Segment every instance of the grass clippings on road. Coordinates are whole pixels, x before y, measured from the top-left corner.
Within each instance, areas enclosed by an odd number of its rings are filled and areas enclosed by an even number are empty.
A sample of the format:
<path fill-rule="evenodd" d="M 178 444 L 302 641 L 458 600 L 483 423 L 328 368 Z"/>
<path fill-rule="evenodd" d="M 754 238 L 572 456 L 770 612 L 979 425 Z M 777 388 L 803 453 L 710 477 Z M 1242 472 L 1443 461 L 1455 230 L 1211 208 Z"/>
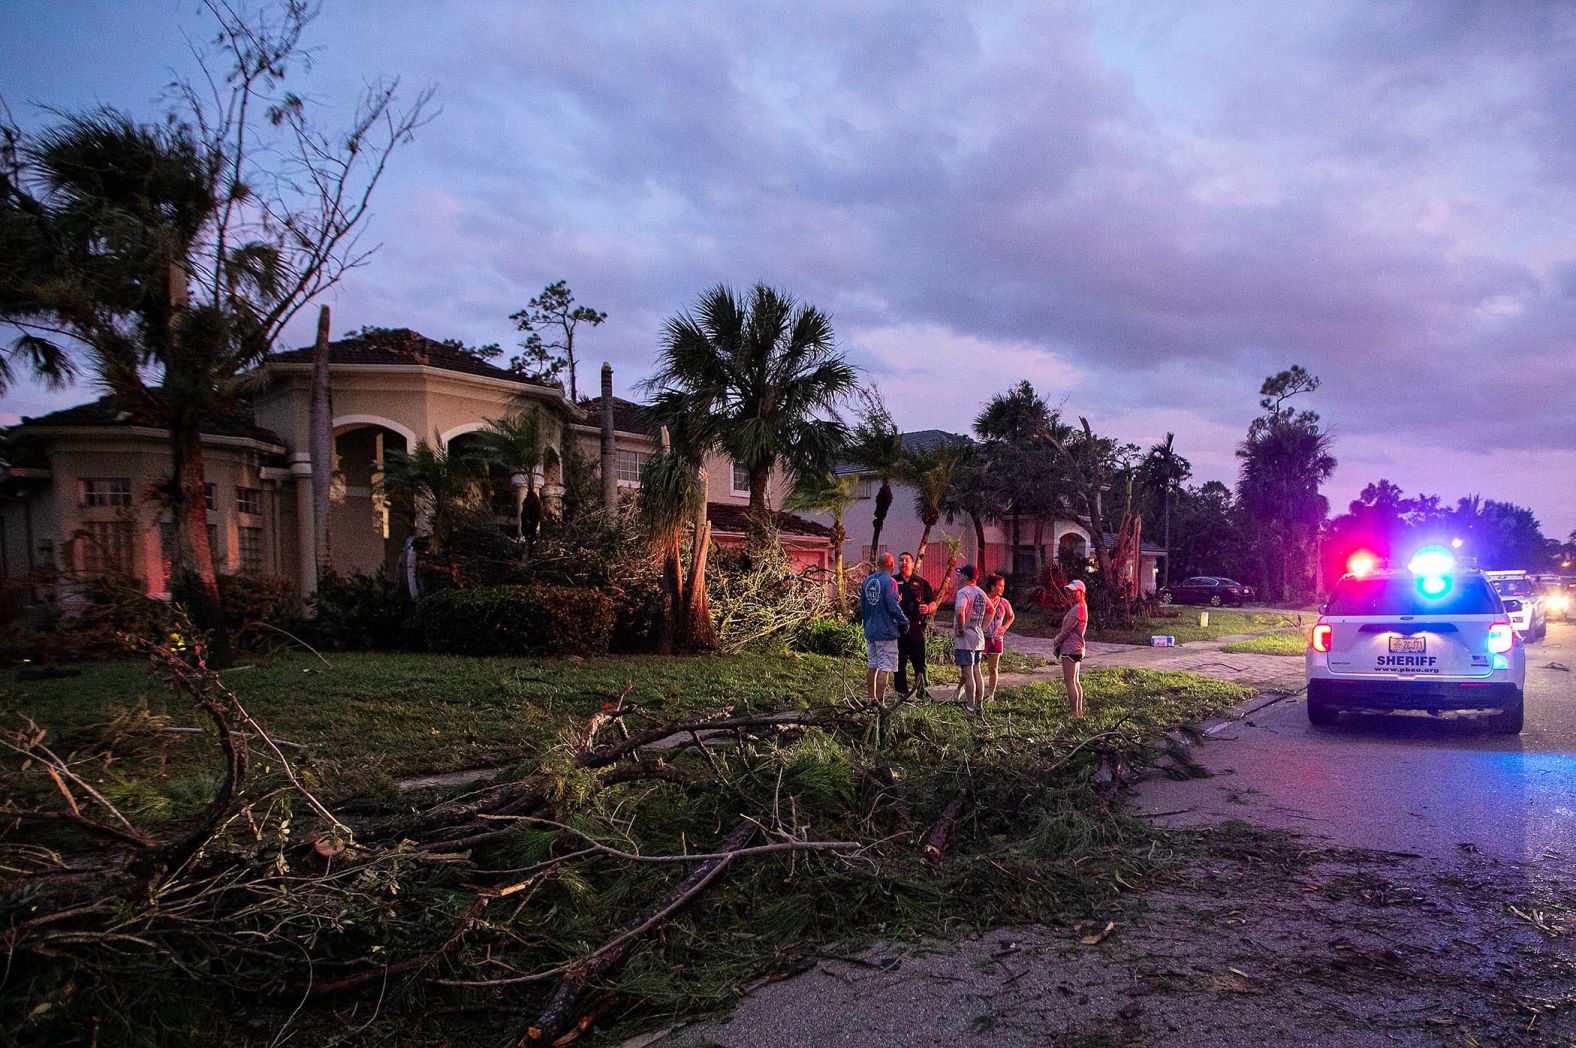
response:
<path fill-rule="evenodd" d="M 854 716 L 847 728 L 747 735 L 739 744 L 668 757 L 681 779 L 637 779 L 612 785 L 564 762 L 587 717 L 631 681 L 631 700 L 661 720 L 729 704 L 761 712 L 837 701 L 863 685 L 862 665 L 851 660 L 765 656 L 731 659 L 474 660 L 417 656 L 336 656 L 332 667 L 290 656 L 225 676 L 254 716 L 274 735 L 300 745 L 298 770 L 361 819 L 413 813 L 465 789 L 395 797 L 388 787 L 394 777 L 511 758 L 521 773 L 555 775 L 554 826 L 523 823 L 454 861 L 422 862 L 420 841 L 410 843 L 410 860 L 356 889 L 334 930 L 305 945 L 318 972 L 337 973 L 414 956 L 434 959 L 398 977 L 289 1018 L 301 996 L 260 996 L 242 1008 L 222 982 L 191 979 L 163 956 L 145 958 L 133 977 L 97 981 L 86 968 L 30 968 L 9 987 L 5 1017 L 22 1042 L 69 1028 L 74 1017 L 99 1016 L 110 1041 L 135 1036 L 153 1044 L 265 1044 L 294 1030 L 302 1043 L 323 1043 L 354 1014 L 358 1044 L 409 1044 L 413 1022 L 436 1041 L 475 1043 L 536 1014 L 554 982 L 468 989 L 432 985 L 429 978 L 483 980 L 548 969 L 583 958 L 684 875 L 682 865 L 651 865 L 596 854 L 556 864 L 590 837 L 645 856 L 706 851 L 745 815 L 765 827 L 763 838 L 860 842 L 858 856 L 790 852 L 739 861 L 656 935 L 643 936 L 611 979 L 600 1023 L 626 1028 L 731 1002 L 756 978 L 795 970 L 827 944 L 966 933 L 1001 923 L 1059 921 L 1092 915 L 1166 866 L 1162 834 L 1122 810 L 1109 777 L 1113 766 L 1138 769 L 1161 758 L 1173 732 L 1241 701 L 1248 689 L 1196 676 L 1127 669 L 1099 669 L 1086 676 L 1087 719 L 1070 722 L 1060 683 L 1039 683 L 1003 692 L 985 724 L 948 704 L 904 705 L 882 718 Z M 22 682 L 8 707 L 62 733 L 98 786 L 172 834 L 201 801 L 211 756 L 200 737 L 162 735 L 157 728 L 193 722 L 133 665 L 109 665 L 70 679 Z M 439 950 L 480 889 L 527 883 L 528 888 L 495 904 L 462 943 Z M 966 797 L 943 861 L 928 862 L 919 849 L 944 807 Z M 334 866 L 341 884 L 361 885 L 349 854 Z M 299 810 L 291 833 L 309 840 L 311 813 Z M 16 848 L 29 843 L 14 828 L 0 843 Z M 303 880 L 292 893 L 324 890 Z M 109 966 L 129 958 L 96 954 Z"/>
<path fill-rule="evenodd" d="M 1279 631 L 1229 643 L 1220 649 L 1227 653 L 1257 654 L 1290 657 L 1301 657 L 1306 651 L 1308 644 L 1308 633 L 1304 628 L 1293 631 Z"/>

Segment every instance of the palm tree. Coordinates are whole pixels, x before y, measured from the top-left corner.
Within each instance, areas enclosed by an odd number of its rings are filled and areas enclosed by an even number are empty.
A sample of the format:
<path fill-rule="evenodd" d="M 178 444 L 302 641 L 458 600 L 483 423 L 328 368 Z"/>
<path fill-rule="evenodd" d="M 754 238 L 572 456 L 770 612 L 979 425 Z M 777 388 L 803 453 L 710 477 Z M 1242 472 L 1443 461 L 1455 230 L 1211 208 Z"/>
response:
<path fill-rule="evenodd" d="M 1149 450 L 1143 467 L 1146 478 L 1150 485 L 1159 487 L 1162 495 L 1163 544 L 1167 551 L 1161 566 L 1160 587 L 1168 585 L 1170 554 L 1171 528 L 1171 506 L 1173 491 L 1192 476 L 1189 461 L 1174 451 L 1174 433 L 1167 432 L 1164 440 L 1153 445 Z"/>
<path fill-rule="evenodd" d="M 545 455 L 540 416 L 535 410 L 513 413 L 501 419 L 488 419 L 485 426 L 474 434 L 476 456 L 484 463 L 497 466 L 508 473 L 511 478 L 523 477 L 525 481 L 525 495 L 516 508 L 517 525 L 520 537 L 527 542 L 527 557 L 534 556 L 534 547 L 543 515 L 543 504 L 536 485 L 536 472 L 543 466 Z"/>
<path fill-rule="evenodd" d="M 915 509 L 925 527 L 915 554 L 917 571 L 922 566 L 931 531 L 940 518 L 943 504 L 951 488 L 955 474 L 964 461 L 967 453 L 964 441 L 954 439 L 945 441 L 929 449 L 911 453 L 907 481 L 915 490 Z"/>
<path fill-rule="evenodd" d="M 878 552 L 884 524 L 894 498 L 892 483 L 901 480 L 906 474 L 909 456 L 901 435 L 878 393 L 868 394 L 866 412 L 854 428 L 848 452 L 849 458 L 866 472 L 873 474 L 880 485 L 875 497 L 870 554 L 873 558 Z"/>
<path fill-rule="evenodd" d="M 392 151 L 420 126 L 430 91 L 403 114 L 396 109 L 394 81 L 369 87 L 344 135 L 330 135 L 311 124 L 309 105 L 281 85 L 289 70 L 307 54 L 300 40 L 314 13 L 311 4 L 286 4 L 279 16 L 208 5 L 220 25 L 213 53 L 198 55 L 204 81 L 174 85 L 190 111 L 165 124 L 142 125 L 109 108 L 72 116 L 33 136 L 6 126 L 0 161 L 0 319 L 22 331 L 10 354 L 52 380 L 68 374 L 70 348 L 86 349 L 96 377 L 129 408 L 155 418 L 169 433 L 173 470 L 170 490 L 182 569 L 195 623 L 209 634 L 210 658 L 219 666 L 231 660 L 207 530 L 202 427 L 233 412 L 242 377 L 260 362 L 297 313 L 366 257 L 355 236 Z M 15 371 L 8 361 L 0 369 L 0 387 Z"/>
<path fill-rule="evenodd" d="M 447 446 L 436 435 L 432 443 L 422 439 L 408 452 L 392 451 L 388 454 L 379 486 L 381 491 L 399 507 L 416 530 L 426 532 L 434 546 L 443 552 L 448 573 L 455 586 L 460 584 L 458 567 L 453 556 L 450 539 L 458 517 L 463 511 L 479 504 L 482 473 L 475 461 L 459 455 L 451 455 Z"/>
<path fill-rule="evenodd" d="M 843 612 L 845 602 L 843 546 L 847 538 L 844 517 L 846 510 L 857 501 L 858 474 L 842 474 L 828 473 L 802 478 L 796 483 L 785 504 L 788 509 L 815 512 L 826 512 L 832 516 L 832 541 L 834 552 L 834 582 L 838 613 Z"/>
<path fill-rule="evenodd" d="M 710 524 L 706 517 L 705 476 L 692 456 L 668 448 L 668 434 L 663 431 L 663 450 L 650 458 L 642 469 L 639 505 L 643 528 L 662 561 L 662 585 L 665 609 L 658 645 L 659 653 L 670 653 L 676 646 L 693 650 L 707 650 L 717 645 L 706 596 L 705 571 L 710 539 Z M 687 579 L 682 572 L 681 556 L 685 528 L 692 529 L 691 563 Z"/>
<path fill-rule="evenodd" d="M 952 483 L 939 506 L 949 525 L 954 523 L 959 516 L 967 516 L 972 526 L 976 541 L 976 563 L 982 574 L 987 571 L 984 521 L 992 515 L 994 503 L 992 482 L 982 450 L 970 442 L 964 457 L 955 470 Z M 943 589 L 950 580 L 950 576 L 943 579 Z"/>
<path fill-rule="evenodd" d="M 686 429 L 697 451 L 721 450 L 748 473 L 753 540 L 760 541 L 768 531 L 767 485 L 773 466 L 782 463 L 795 478 L 832 468 L 846 441 L 845 428 L 836 414 L 856 384 L 856 373 L 836 347 L 829 318 L 819 310 L 759 283 L 745 297 L 720 284 L 704 293 L 693 310 L 683 312 L 666 321 L 657 372 L 646 386 L 657 391 L 651 406 L 656 422 Z"/>

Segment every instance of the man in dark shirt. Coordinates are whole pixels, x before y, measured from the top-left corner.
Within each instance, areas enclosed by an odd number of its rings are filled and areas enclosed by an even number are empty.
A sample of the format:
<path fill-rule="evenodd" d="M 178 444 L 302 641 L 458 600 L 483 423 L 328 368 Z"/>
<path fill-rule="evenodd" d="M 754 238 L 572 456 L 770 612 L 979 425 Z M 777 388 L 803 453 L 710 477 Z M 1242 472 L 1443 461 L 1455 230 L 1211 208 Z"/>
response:
<path fill-rule="evenodd" d="M 898 640 L 899 659 L 895 683 L 898 694 L 907 696 L 909 692 L 907 673 L 908 665 L 912 663 L 915 675 L 915 689 L 921 698 L 930 699 L 926 661 L 926 625 L 929 617 L 935 613 L 937 606 L 934 590 L 930 583 L 914 572 L 915 562 L 912 554 L 905 552 L 901 557 L 897 582 L 899 603 L 910 624 L 909 629 Z"/>

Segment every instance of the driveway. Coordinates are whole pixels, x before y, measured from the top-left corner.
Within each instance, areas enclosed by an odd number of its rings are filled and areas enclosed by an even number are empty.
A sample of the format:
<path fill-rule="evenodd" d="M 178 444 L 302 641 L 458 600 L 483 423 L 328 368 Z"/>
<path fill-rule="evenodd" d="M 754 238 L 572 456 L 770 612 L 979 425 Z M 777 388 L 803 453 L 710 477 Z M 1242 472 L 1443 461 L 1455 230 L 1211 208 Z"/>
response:
<path fill-rule="evenodd" d="M 1333 730 L 1310 727 L 1303 696 L 1276 703 L 1216 732 L 1197 754 L 1214 776 L 1181 782 L 1157 779 L 1142 785 L 1134 802 L 1142 812 L 1179 812 L 1158 818 L 1158 824 L 1190 827 L 1236 817 L 1260 826 L 1297 829 L 1338 845 L 1419 853 L 1436 859 L 1474 854 L 1576 867 L 1576 636 L 1576 624 L 1551 623 L 1546 640 L 1529 647 L 1525 730 L 1519 737 L 1491 734 L 1468 718 L 1345 715 Z M 1291 675 L 1301 679 L 1301 660 L 1283 659 Z"/>

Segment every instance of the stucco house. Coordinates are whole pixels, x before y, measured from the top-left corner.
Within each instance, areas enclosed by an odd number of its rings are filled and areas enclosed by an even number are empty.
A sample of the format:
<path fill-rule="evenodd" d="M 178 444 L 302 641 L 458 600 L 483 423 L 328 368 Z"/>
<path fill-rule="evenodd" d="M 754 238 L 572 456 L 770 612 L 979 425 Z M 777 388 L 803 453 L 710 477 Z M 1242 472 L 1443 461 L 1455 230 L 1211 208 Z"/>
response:
<path fill-rule="evenodd" d="M 987 519 L 984 523 L 985 546 L 982 552 L 971 521 L 962 515 L 949 522 L 944 515 L 933 530 L 921 573 L 939 589 L 948 555 L 942 535 L 958 537 L 963 541 L 962 559 L 992 571 L 1003 570 L 1019 573 L 1032 573 L 1036 564 L 1052 562 L 1060 556 L 1089 556 L 1089 534 L 1072 520 L 1023 518 L 1019 524 L 1019 545 L 1012 550 L 1010 522 Z M 874 475 L 851 463 L 839 467 L 839 473 L 858 475 L 857 502 L 843 514 L 848 537 L 843 554 L 850 564 L 869 559 L 873 554 L 870 544 L 873 529 L 875 499 L 881 483 Z M 893 483 L 893 500 L 881 533 L 881 547 L 897 555 L 905 551 L 916 552 L 924 527 L 915 503 L 915 490 L 908 485 Z M 1154 593 L 1157 584 L 1159 559 L 1165 555 L 1165 549 L 1147 541 L 1140 543 L 1138 579 L 1143 594 Z M 902 434 L 903 447 L 912 452 L 929 451 L 946 441 L 971 439 L 931 428 Z M 1114 535 L 1104 537 L 1107 550 L 1114 546 Z M 829 516 L 818 515 L 817 520 L 829 521 Z"/>
<path fill-rule="evenodd" d="M 603 399 L 573 404 L 560 386 L 515 375 L 459 348 L 406 329 L 374 329 L 329 344 L 334 457 L 329 526 L 330 559 L 338 572 L 392 571 L 404 548 L 409 528 L 384 500 L 377 482 L 389 455 L 435 438 L 458 452 L 488 420 L 534 409 L 541 419 L 545 456 L 535 480 L 550 512 L 561 498 L 563 465 L 568 451 L 602 462 L 602 416 L 608 411 L 614 422 L 609 463 L 619 491 L 638 488 L 640 467 L 657 445 L 636 404 L 611 397 L 611 372 L 606 370 Z M 163 492 L 172 472 L 167 435 L 156 421 L 113 395 L 22 422 L 10 431 L 11 460 L 0 479 L 0 576 L 15 579 L 56 572 L 77 577 L 120 572 L 142 578 L 150 594 L 167 594 L 175 534 Z M 316 588 L 311 479 L 315 467 L 309 451 L 312 350 L 273 353 L 259 371 L 257 389 L 235 414 L 202 422 L 211 542 L 219 572 L 281 575 L 294 579 L 303 596 Z M 749 501 L 729 460 L 715 455 L 708 464 L 715 537 L 719 545 L 742 540 L 742 511 Z M 830 561 L 829 530 L 791 514 L 779 522 L 799 563 L 825 566 Z M 771 496 L 778 506 L 787 487 L 774 475 Z M 525 477 L 511 478 L 521 493 Z"/>

